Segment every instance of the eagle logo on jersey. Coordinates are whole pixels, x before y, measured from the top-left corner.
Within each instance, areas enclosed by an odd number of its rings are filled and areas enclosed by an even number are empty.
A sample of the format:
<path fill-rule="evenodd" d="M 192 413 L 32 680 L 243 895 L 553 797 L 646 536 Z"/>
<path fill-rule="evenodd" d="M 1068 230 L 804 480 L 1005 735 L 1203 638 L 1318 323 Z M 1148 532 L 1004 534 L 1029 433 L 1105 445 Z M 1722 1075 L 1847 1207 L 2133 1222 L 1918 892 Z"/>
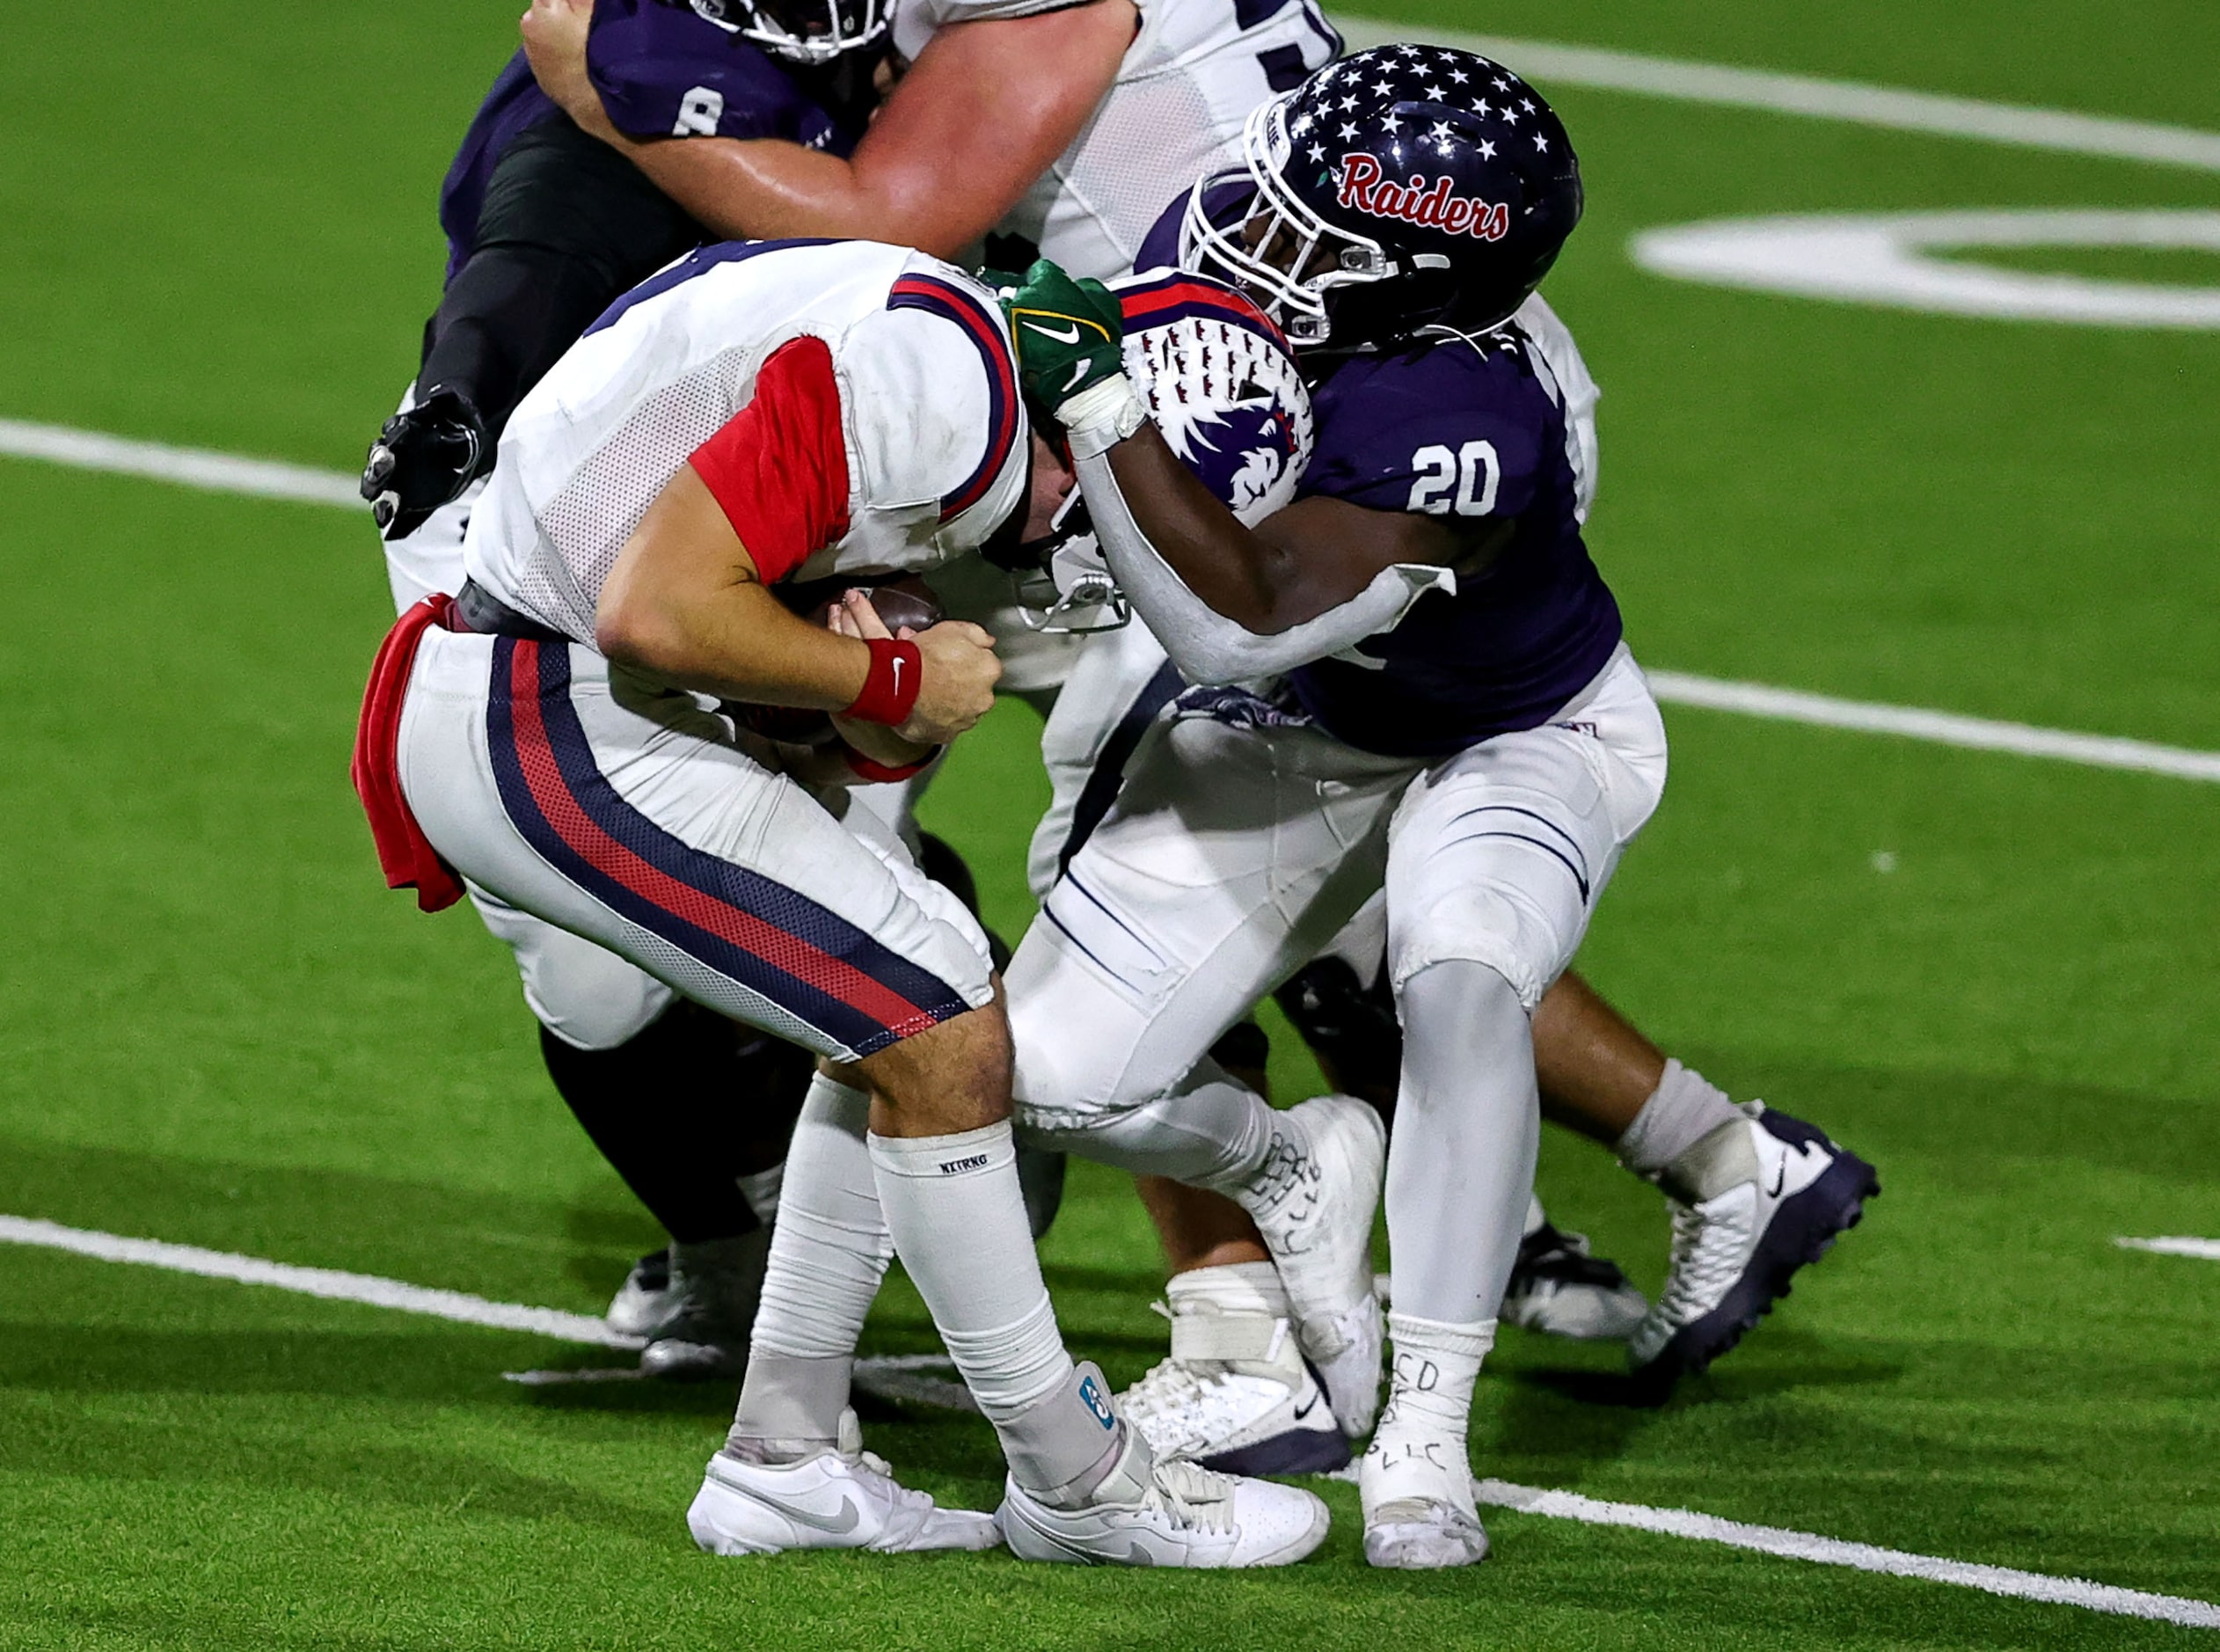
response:
<path fill-rule="evenodd" d="M 1508 205 L 1457 194 L 1446 172 L 1430 183 L 1426 173 L 1413 173 L 1405 184 L 1384 179 L 1378 158 L 1359 151 L 1343 155 L 1338 174 L 1338 202 L 1375 216 L 1493 242 L 1503 239 L 1509 229 Z"/>

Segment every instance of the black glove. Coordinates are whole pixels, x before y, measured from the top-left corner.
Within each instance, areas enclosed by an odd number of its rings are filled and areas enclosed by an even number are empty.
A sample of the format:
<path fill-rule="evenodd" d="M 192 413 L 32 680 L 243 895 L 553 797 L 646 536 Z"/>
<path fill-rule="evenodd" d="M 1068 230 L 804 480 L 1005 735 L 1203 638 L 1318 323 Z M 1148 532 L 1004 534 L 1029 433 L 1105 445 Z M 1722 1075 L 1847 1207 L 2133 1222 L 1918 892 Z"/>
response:
<path fill-rule="evenodd" d="M 419 530 L 434 512 L 459 496 L 471 482 L 492 469 L 496 449 L 472 400 L 459 391 L 435 385 L 412 407 L 387 420 L 369 450 L 359 488 L 363 498 L 372 503 L 374 517 L 383 538 L 403 539 Z"/>

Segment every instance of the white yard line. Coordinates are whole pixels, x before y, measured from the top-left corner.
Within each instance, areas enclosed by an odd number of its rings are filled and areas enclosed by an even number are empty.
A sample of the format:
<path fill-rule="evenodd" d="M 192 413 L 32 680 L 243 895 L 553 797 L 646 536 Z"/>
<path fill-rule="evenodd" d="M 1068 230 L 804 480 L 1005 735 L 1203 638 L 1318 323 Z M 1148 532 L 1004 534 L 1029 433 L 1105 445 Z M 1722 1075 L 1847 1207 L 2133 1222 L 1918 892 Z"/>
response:
<path fill-rule="evenodd" d="M 1976 1589 L 1991 1594 L 2202 1627 L 2220 1627 L 2220 1604 L 2005 1568 L 1927 1556 L 1785 1529 L 1745 1524 L 1687 1510 L 1596 1500 L 1578 1494 L 1476 1479 L 1479 1502 L 1542 1517 L 1622 1527 L 1720 1544 L 1785 1558 Z M 0 1240 L 280 1289 L 604 1347 L 637 1348 L 638 1340 L 614 1335 L 600 1320 L 584 1315 L 492 1301 L 465 1293 L 425 1288 L 371 1276 L 294 1266 L 235 1254 L 68 1227 L 50 1221 L 0 1215 Z M 913 1354 L 858 1362 L 858 1385 L 887 1398 L 960 1409 L 976 1409 L 962 1385 L 934 1374 L 953 1370 L 945 1356 Z M 505 1371 L 507 1380 L 536 1386 L 639 1380 L 636 1370 Z M 2154 1248 L 2186 1244 L 2220 1246 L 2214 1240 L 2121 1240 L 2118 1243 Z M 1355 1466 L 1332 1477 L 1355 1480 Z"/>
<path fill-rule="evenodd" d="M 2220 172 L 2220 133 L 2058 110 L 1983 101 L 1897 88 L 1647 55 L 1578 45 L 1471 33 L 1339 13 L 1333 19 L 1355 48 L 1416 40 L 1471 50 L 1504 62 L 1547 89 L 1570 85 L 2133 161 Z"/>
<path fill-rule="evenodd" d="M 188 1274 L 285 1290 L 318 1297 L 353 1302 L 499 1329 L 526 1332 L 572 1341 L 613 1348 L 639 1349 L 640 1340 L 614 1334 L 597 1318 L 540 1307 L 493 1301 L 464 1292 L 417 1286 L 378 1276 L 281 1263 L 246 1255 L 69 1227 L 46 1220 L 0 1215 L 0 1242 L 56 1249 L 106 1261 L 142 1264 Z"/>
<path fill-rule="evenodd" d="M 72 467 L 160 479 L 206 490 L 344 507 L 368 514 L 354 478 L 285 463 L 177 446 L 62 427 L 0 418 L 0 455 L 44 460 Z"/>
<path fill-rule="evenodd" d="M 1474 1484 L 1479 1502 L 1550 1517 L 1633 1529 L 1715 1543 L 1794 1560 L 1962 1586 L 2004 1597 L 2078 1606 L 2092 1611 L 2209 1628 L 2220 1628 L 2220 1604 L 2012 1568 L 1928 1556 L 1775 1527 L 1750 1524 L 1691 1511 L 1598 1500 L 1567 1492 L 1530 1488 L 1482 1479 Z"/>
<path fill-rule="evenodd" d="M 1647 674 L 1661 703 L 1891 735 L 1968 749 L 1999 751 L 2107 768 L 2139 771 L 2195 781 L 2220 782 L 2220 753 L 1975 717 L 1937 710 L 1851 700 L 1810 692 L 1658 669 Z M 0 453 L 182 482 L 196 486 L 361 508 L 350 478 L 273 462 L 183 449 L 54 427 L 0 420 Z"/>
<path fill-rule="evenodd" d="M 1760 684 L 1659 670 L 1646 673 L 1657 699 L 1662 703 L 1908 738 L 1968 749 L 1999 751 L 2100 767 L 2145 771 L 2194 781 L 2220 782 L 2220 754 L 2119 737 L 2090 735 L 1928 709 L 1852 700 Z"/>
<path fill-rule="evenodd" d="M 2121 1247 L 2159 1254 L 2207 1260 L 2220 1261 L 2220 1239 L 2177 1236 L 2162 1236 L 2151 1238 L 2122 1237 L 2115 1239 L 2114 1243 Z"/>

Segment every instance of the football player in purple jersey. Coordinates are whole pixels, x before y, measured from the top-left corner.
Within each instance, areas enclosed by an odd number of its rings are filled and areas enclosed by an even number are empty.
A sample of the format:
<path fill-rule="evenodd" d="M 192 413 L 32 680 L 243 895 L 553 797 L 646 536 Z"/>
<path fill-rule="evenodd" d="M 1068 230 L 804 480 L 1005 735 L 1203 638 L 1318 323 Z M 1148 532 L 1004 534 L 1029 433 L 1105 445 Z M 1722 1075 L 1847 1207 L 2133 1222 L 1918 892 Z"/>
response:
<path fill-rule="evenodd" d="M 1663 727 L 1582 537 L 1586 462 L 1568 407 L 1569 340 L 1545 311 L 1519 314 L 1581 213 L 1581 175 L 1561 122 L 1515 74 L 1471 54 L 1407 45 L 1357 54 L 1252 117 L 1239 171 L 1197 184 L 1181 217 L 1179 263 L 1239 282 L 1292 338 L 1313 381 L 1318 448 L 1294 504 L 1248 530 L 1200 490 L 1146 420 L 1111 351 L 1107 297 L 1043 263 L 1010 297 L 1028 391 L 1064 428 L 1109 567 L 1182 675 L 1196 683 L 1143 735 L 1118 800 L 1068 865 L 1009 970 L 1020 1119 L 1070 1151 L 1208 1190 L 1253 1174 L 1264 1104 L 1204 1053 L 1249 1003 L 1317 956 L 1370 895 L 1385 890 L 1387 971 L 1405 1036 L 1385 1186 L 1392 1262 L 1392 1386 L 1361 1471 L 1369 1560 L 1396 1568 L 1471 1564 L 1486 1553 L 1470 1483 L 1466 1417 L 1529 1210 L 1538 1113 L 1536 1020 L 1625 848 L 1662 795 Z M 1675 1201 L 1672 1281 L 1631 1347 L 1637 1367 L 1668 1378 L 1729 1347 L 1879 1190 L 1870 1167 L 1798 1120 L 1728 1100 L 1642 1042 L 1591 996 L 1570 1006 L 1571 1079 L 1641 1098 L 1615 1145 Z M 1378 1324 L 1362 1254 L 1289 1255 L 1274 1242 L 1279 1276 L 1252 1291 L 1291 1319 L 1346 1430 L 1362 1432 L 1378 1400 Z M 1324 1199 L 1352 1196 L 1379 1161 L 1348 1121 L 1356 1103 L 1326 1098 L 1304 1170 Z"/>

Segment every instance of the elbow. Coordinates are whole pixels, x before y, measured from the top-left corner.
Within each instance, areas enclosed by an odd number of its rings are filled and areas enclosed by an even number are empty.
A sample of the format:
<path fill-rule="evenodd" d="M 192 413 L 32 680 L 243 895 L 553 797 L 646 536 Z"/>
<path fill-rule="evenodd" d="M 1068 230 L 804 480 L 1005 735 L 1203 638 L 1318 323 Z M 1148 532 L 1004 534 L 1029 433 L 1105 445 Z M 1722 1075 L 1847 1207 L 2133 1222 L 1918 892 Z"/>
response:
<path fill-rule="evenodd" d="M 675 619 L 659 604 L 636 597 L 605 600 L 595 614 L 595 647 L 604 657 L 616 663 L 666 676 L 683 672 L 683 639 Z"/>

